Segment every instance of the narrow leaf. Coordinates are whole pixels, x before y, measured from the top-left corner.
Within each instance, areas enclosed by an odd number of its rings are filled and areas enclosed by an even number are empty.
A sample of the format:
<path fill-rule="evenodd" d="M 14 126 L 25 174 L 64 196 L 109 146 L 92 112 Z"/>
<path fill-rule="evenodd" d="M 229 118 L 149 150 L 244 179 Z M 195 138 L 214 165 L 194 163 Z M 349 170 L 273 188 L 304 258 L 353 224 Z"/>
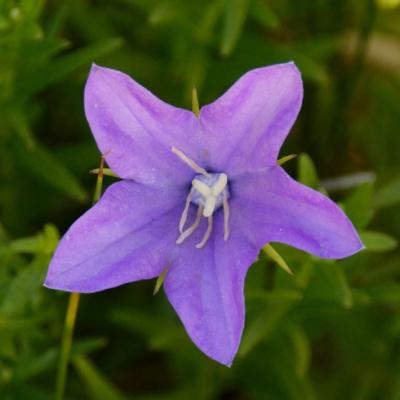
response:
<path fill-rule="evenodd" d="M 372 231 L 361 231 L 360 236 L 365 246 L 368 251 L 381 252 L 389 251 L 395 249 L 398 244 L 397 240 L 387 234 L 382 232 Z"/>
<path fill-rule="evenodd" d="M 310 157 L 307 154 L 303 153 L 298 157 L 298 178 L 300 182 L 310 187 L 317 189 L 319 186 L 319 181 L 316 169 Z"/>
<path fill-rule="evenodd" d="M 272 292 L 266 292 L 265 298 L 261 295 L 257 296 L 261 301 L 265 303 L 262 311 L 255 316 L 248 324 L 248 326 L 244 333 L 242 342 L 239 351 L 239 356 L 244 356 L 254 349 L 261 341 L 266 339 L 279 325 L 282 319 L 294 303 L 299 301 L 302 297 L 301 293 L 293 291 L 289 292 L 291 294 L 284 298 L 280 297 L 280 301 L 268 295 L 274 295 L 274 291 Z"/>
<path fill-rule="evenodd" d="M 373 206 L 377 208 L 381 208 L 393 206 L 400 203 L 400 177 L 398 177 L 392 181 L 376 191 L 375 195 L 373 199 Z"/>
<path fill-rule="evenodd" d="M 78 373 L 85 384 L 89 397 L 94 400 L 121 400 L 125 398 L 113 384 L 101 373 L 89 359 L 84 356 L 74 356 L 72 361 Z"/>
<path fill-rule="evenodd" d="M 220 50 L 222 55 L 227 56 L 231 54 L 239 38 L 243 28 L 248 10 L 249 4 L 249 0 L 227 0 L 225 3 L 225 14 L 223 30 L 221 42 L 221 46 Z"/>
<path fill-rule="evenodd" d="M 311 346 L 305 331 L 299 326 L 292 326 L 289 331 L 289 336 L 295 355 L 295 369 L 296 375 L 300 378 L 304 378 L 306 375 L 310 365 L 311 357 Z"/>
<path fill-rule="evenodd" d="M 106 40 L 102 40 L 94 44 L 75 51 L 75 52 L 62 56 L 51 62 L 42 65 L 38 68 L 29 72 L 25 76 L 21 76 L 17 83 L 17 91 L 24 95 L 31 95 L 43 89 L 48 86 L 61 80 L 78 68 L 92 62 L 98 57 L 113 51 L 121 46 L 122 40 L 118 38 L 114 38 Z"/>
<path fill-rule="evenodd" d="M 19 166 L 28 174 L 48 183 L 51 186 L 75 200 L 82 202 L 86 200 L 86 193 L 80 182 L 67 170 L 68 169 L 46 149 L 37 143 L 34 148 L 28 149 L 21 145 L 16 146 L 15 150 Z"/>
<path fill-rule="evenodd" d="M 344 206 L 346 213 L 358 229 L 361 229 L 366 227 L 370 221 L 373 215 L 371 204 L 373 191 L 373 183 L 365 183 L 354 190 L 346 200 Z"/>

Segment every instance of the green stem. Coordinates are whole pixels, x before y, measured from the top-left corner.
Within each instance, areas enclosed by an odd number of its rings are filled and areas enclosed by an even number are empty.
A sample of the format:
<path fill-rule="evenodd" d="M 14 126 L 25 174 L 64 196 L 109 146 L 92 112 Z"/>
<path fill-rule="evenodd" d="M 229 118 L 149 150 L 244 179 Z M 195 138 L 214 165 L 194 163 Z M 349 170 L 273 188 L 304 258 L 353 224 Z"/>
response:
<path fill-rule="evenodd" d="M 71 293 L 69 299 L 65 320 L 62 339 L 58 369 L 57 374 L 55 396 L 55 400 L 62 400 L 64 396 L 68 367 L 73 339 L 73 335 L 80 298 L 80 293 Z M 93 204 L 99 200 L 102 191 L 104 160 L 102 156 L 98 172 L 95 190 L 93 198 Z"/>
<path fill-rule="evenodd" d="M 80 297 L 79 293 L 70 293 L 69 301 L 66 315 L 62 341 L 60 358 L 56 384 L 56 389 L 55 400 L 62 400 L 64 395 L 67 373 L 68 365 L 71 349 L 72 343 L 72 339 L 76 318 L 79 302 Z"/>

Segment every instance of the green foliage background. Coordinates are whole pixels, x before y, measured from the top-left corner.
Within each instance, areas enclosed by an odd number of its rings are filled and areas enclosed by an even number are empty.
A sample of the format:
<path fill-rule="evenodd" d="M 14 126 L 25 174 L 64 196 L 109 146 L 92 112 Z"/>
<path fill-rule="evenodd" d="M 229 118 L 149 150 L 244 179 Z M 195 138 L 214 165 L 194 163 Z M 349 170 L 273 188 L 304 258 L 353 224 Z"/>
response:
<path fill-rule="evenodd" d="M 247 321 L 240 352 L 231 370 L 210 361 L 192 345 L 162 292 L 152 296 L 154 282 L 141 282 L 81 298 L 67 386 L 67 398 L 100 400 L 129 399 L 169 400 L 190 399 L 354 399 L 400 399 L 400 259 L 395 238 L 400 236 L 400 163 L 400 7 L 397 0 L 200 0 L 90 0 L 0 0 L 0 399 L 53 399 L 59 347 L 68 295 L 44 289 L 42 285 L 49 260 L 60 235 L 90 204 L 96 178 L 87 171 L 97 167 L 100 157 L 84 117 L 82 103 L 83 86 L 92 62 L 123 70 L 168 102 L 190 109 L 191 87 L 197 86 L 201 104 L 214 100 L 248 69 L 293 59 L 302 71 L 305 85 L 305 98 L 301 114 L 281 154 L 307 152 L 284 166 L 304 183 L 325 191 L 341 204 L 361 233 L 368 250 L 338 263 L 320 260 L 285 246 L 275 246 L 295 273 L 291 278 L 263 254 L 250 272 L 246 284 Z M 351 173 L 352 188 L 344 188 L 343 183 L 327 179 Z"/>

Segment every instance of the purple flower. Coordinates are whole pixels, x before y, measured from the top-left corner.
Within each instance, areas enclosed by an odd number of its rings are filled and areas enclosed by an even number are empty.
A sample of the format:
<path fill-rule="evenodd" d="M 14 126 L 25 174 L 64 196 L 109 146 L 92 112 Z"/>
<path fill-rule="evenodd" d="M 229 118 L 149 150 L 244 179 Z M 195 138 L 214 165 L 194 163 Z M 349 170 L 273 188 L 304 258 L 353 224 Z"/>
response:
<path fill-rule="evenodd" d="M 49 288 L 86 293 L 99 291 L 138 280 L 156 278 L 167 268 L 164 287 L 167 296 L 183 323 L 191 339 L 205 354 L 223 364 L 230 366 L 238 348 L 244 324 L 244 282 L 248 268 L 256 259 L 261 248 L 269 242 L 282 242 L 323 258 L 342 258 L 361 250 L 363 246 L 352 224 L 339 207 L 322 194 L 296 182 L 276 163 L 279 150 L 295 120 L 301 105 L 303 92 L 300 73 L 292 62 L 253 70 L 245 74 L 221 97 L 211 104 L 203 107 L 198 118 L 191 112 L 166 104 L 123 73 L 93 65 L 85 90 L 85 112 L 97 144 L 110 167 L 122 180 L 110 186 L 97 204 L 76 221 L 61 240 L 50 265 L 45 285 Z"/>

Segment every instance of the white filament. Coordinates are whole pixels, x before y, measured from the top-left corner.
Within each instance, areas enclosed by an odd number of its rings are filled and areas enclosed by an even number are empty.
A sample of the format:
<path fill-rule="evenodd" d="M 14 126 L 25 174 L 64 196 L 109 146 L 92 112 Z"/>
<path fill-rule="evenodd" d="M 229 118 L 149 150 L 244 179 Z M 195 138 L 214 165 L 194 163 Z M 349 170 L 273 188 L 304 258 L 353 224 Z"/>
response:
<path fill-rule="evenodd" d="M 223 194 L 223 201 L 224 221 L 224 240 L 227 241 L 229 237 L 230 232 L 229 227 L 229 205 L 226 191 L 224 191 Z"/>
<path fill-rule="evenodd" d="M 187 220 L 188 213 L 191 201 L 193 196 L 194 190 L 192 187 L 186 199 L 185 203 L 185 207 L 182 213 L 179 224 L 179 232 L 182 233 L 183 231 L 184 226 Z"/>
<path fill-rule="evenodd" d="M 193 224 L 187 229 L 181 233 L 176 242 L 178 244 L 180 244 L 196 230 L 200 223 L 201 219 L 202 209 L 204 207 L 200 206 L 199 207 L 197 213 L 196 218 Z"/>
<path fill-rule="evenodd" d="M 196 245 L 196 248 L 200 249 L 201 248 L 205 245 L 211 235 L 213 223 L 213 220 L 212 216 L 209 216 L 208 219 L 208 224 L 207 229 L 201 241 L 201 242 Z"/>
<path fill-rule="evenodd" d="M 175 154 L 183 161 L 193 169 L 194 171 L 207 177 L 210 177 L 209 173 L 189 158 L 181 151 L 178 149 L 172 146 L 171 151 Z"/>

